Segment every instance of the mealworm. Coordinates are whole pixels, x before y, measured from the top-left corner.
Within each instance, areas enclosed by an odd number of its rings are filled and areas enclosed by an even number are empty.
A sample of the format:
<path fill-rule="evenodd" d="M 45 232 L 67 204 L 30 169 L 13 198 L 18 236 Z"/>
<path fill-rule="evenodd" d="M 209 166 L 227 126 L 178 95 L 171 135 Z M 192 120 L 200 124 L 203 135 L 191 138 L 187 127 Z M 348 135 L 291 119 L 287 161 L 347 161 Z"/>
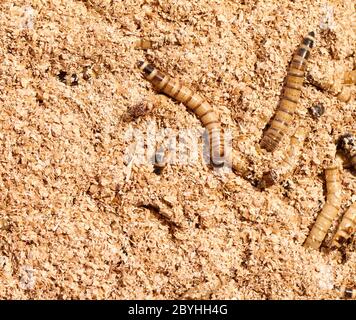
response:
<path fill-rule="evenodd" d="M 293 135 L 290 139 L 290 144 L 286 154 L 280 163 L 273 169 L 269 171 L 264 173 L 262 179 L 260 183 L 260 188 L 264 188 L 269 187 L 278 182 L 282 179 L 294 169 L 298 160 L 301 148 L 308 133 L 309 133 L 309 129 L 308 129 L 303 126 L 299 126 Z"/>
<path fill-rule="evenodd" d="M 342 294 L 344 298 L 352 299 L 356 299 L 356 289 L 354 288 L 349 288 L 345 286 L 340 286 L 342 287 L 336 287 L 336 291 L 337 290 Z"/>
<path fill-rule="evenodd" d="M 315 32 L 309 32 L 307 36 L 303 40 L 299 48 L 295 53 L 289 67 L 283 91 L 283 95 L 278 108 L 271 122 L 269 127 L 264 134 L 260 143 L 261 147 L 270 152 L 274 151 L 286 133 L 291 123 L 300 97 L 304 79 L 306 63 L 310 53 L 310 51 L 314 44 L 315 40 Z"/>
<path fill-rule="evenodd" d="M 344 84 L 356 84 L 356 68 L 355 70 L 346 72 L 344 78 Z"/>
<path fill-rule="evenodd" d="M 325 176 L 327 193 L 326 198 L 326 202 L 318 216 L 315 223 L 310 232 L 304 244 L 304 247 L 309 248 L 318 249 L 325 237 L 333 221 L 336 217 L 340 209 L 341 201 L 341 189 L 340 172 L 341 168 L 339 158 L 335 163 L 335 164 L 325 169 Z"/>
<path fill-rule="evenodd" d="M 151 49 L 153 46 L 153 41 L 146 39 L 142 38 L 138 40 L 134 43 L 135 48 L 138 49 L 146 50 L 147 49 Z"/>
<path fill-rule="evenodd" d="M 341 247 L 341 246 L 351 235 L 355 230 L 356 226 L 356 202 L 354 202 L 349 208 L 346 212 L 343 217 L 333 238 L 331 246 L 334 247 Z"/>
<path fill-rule="evenodd" d="M 354 135 L 348 133 L 340 137 L 338 143 L 338 147 L 347 154 L 350 158 L 351 165 L 356 171 L 356 140 Z"/>
<path fill-rule="evenodd" d="M 190 89 L 179 82 L 164 74 L 148 62 L 138 61 L 137 64 L 138 68 L 142 71 L 146 79 L 150 81 L 157 90 L 164 93 L 182 103 L 195 113 L 209 133 L 211 158 L 213 165 L 219 166 L 223 164 L 224 160 L 220 158 L 224 155 L 224 147 L 222 143 L 222 131 L 220 122 L 218 117 L 209 103 L 203 98 L 199 94 L 195 93 Z"/>

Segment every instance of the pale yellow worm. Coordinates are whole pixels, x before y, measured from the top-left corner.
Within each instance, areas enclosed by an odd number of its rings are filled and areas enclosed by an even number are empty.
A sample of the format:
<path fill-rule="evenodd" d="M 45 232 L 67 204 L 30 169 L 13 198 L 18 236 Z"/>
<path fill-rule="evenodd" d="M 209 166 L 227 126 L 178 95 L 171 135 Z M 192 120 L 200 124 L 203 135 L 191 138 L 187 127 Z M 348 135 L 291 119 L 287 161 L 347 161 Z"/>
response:
<path fill-rule="evenodd" d="M 325 169 L 325 176 L 327 193 L 326 198 L 326 202 L 323 207 L 317 218 L 315 223 L 310 232 L 303 246 L 307 248 L 319 249 L 332 223 L 337 216 L 340 209 L 342 196 L 341 195 L 342 185 L 341 187 L 340 172 L 342 167 L 341 162 L 338 157 L 333 165 Z"/>
<path fill-rule="evenodd" d="M 339 247 L 355 232 L 356 226 L 356 202 L 354 202 L 348 209 L 345 213 L 343 217 L 333 238 L 331 246 L 334 247 Z"/>

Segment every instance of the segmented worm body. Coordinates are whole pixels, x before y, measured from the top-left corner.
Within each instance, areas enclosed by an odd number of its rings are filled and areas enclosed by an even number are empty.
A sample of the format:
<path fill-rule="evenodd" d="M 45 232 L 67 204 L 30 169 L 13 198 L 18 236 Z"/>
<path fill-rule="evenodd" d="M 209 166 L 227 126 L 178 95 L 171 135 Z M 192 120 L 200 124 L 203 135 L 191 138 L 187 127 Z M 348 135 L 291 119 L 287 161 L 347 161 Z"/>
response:
<path fill-rule="evenodd" d="M 190 89 L 179 82 L 164 74 L 147 62 L 139 61 L 137 65 L 144 75 L 146 79 L 150 81 L 157 90 L 164 93 L 182 103 L 195 113 L 209 133 L 212 164 L 219 166 L 223 164 L 224 148 L 222 136 L 222 131 L 219 119 L 210 104 L 203 98 L 199 94 L 195 93 Z"/>
<path fill-rule="evenodd" d="M 263 148 L 270 152 L 274 151 L 281 140 L 286 133 L 291 123 L 300 97 L 304 79 L 306 64 L 308 58 L 310 54 L 310 50 L 313 46 L 315 41 L 314 37 L 316 33 L 310 32 L 303 40 L 301 45 L 294 55 L 291 63 L 289 67 L 285 85 L 284 84 L 283 95 L 278 108 L 271 122 L 269 127 L 264 134 L 260 144 L 262 148 Z"/>
<path fill-rule="evenodd" d="M 325 176 L 327 193 L 326 198 L 326 202 L 318 216 L 315 223 L 310 232 L 304 244 L 304 247 L 309 248 L 318 249 L 325 237 L 333 221 L 336 217 L 340 209 L 341 201 L 341 189 L 340 172 L 341 168 L 339 159 L 336 160 L 334 165 L 329 167 L 325 169 Z"/>
<path fill-rule="evenodd" d="M 338 145 L 343 152 L 347 154 L 350 158 L 351 165 L 356 171 L 356 137 L 349 133 L 340 137 L 338 144 Z"/>
<path fill-rule="evenodd" d="M 291 138 L 289 147 L 284 157 L 280 163 L 273 169 L 263 174 L 262 180 L 259 187 L 264 188 L 269 187 L 278 182 L 292 172 L 296 165 L 299 157 L 300 151 L 303 145 L 305 139 L 308 133 L 309 133 L 309 129 L 305 128 L 303 125 L 297 128 L 294 134 Z"/>
<path fill-rule="evenodd" d="M 356 226 L 356 202 L 354 202 L 349 208 L 346 212 L 343 217 L 333 238 L 331 246 L 334 247 L 339 247 L 350 237 L 353 232 L 355 232 Z"/>

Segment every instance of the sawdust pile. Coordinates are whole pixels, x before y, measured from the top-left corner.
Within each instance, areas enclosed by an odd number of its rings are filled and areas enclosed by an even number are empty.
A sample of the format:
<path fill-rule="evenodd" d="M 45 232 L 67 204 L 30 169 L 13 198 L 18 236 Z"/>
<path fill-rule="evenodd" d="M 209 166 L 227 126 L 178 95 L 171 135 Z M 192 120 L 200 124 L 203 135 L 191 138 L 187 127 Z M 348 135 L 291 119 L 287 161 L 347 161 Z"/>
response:
<path fill-rule="evenodd" d="M 311 128 L 296 170 L 282 183 L 262 192 L 246 180 L 233 174 L 222 176 L 200 160 L 193 165 L 171 164 L 158 176 L 151 164 L 137 165 L 134 160 L 142 150 L 135 149 L 125 135 L 131 128 L 149 134 L 149 123 L 154 121 L 158 128 L 185 129 L 202 129 L 199 120 L 183 106 L 164 96 L 158 95 L 135 67 L 137 59 L 145 59 L 204 95 L 220 116 L 223 127 L 233 132 L 233 146 L 249 159 L 251 172 L 258 176 L 282 157 L 289 140 L 285 138 L 277 152 L 268 154 L 256 148 L 266 124 L 276 110 L 289 60 L 305 34 L 314 29 L 318 42 L 310 57 L 309 77 L 327 81 L 340 71 L 351 70 L 355 63 L 355 36 L 351 27 L 351 16 L 355 11 L 352 0 L 338 1 L 275 1 L 181 0 L 177 1 L 149 0 L 102 1 L 46 0 L 0 2 L 0 133 L 1 137 L 0 186 L 0 298 L 162 299 L 198 298 L 205 299 L 326 299 L 340 297 L 332 287 L 343 284 L 355 286 L 356 241 L 354 237 L 339 251 L 306 251 L 302 245 L 324 202 L 323 168 L 334 157 L 336 140 L 341 134 L 355 130 L 355 102 L 343 103 L 306 80 L 294 127 L 302 123 Z M 349 169 L 343 171 L 343 212 L 355 198 L 356 178 Z M 318 103 L 324 105 L 327 112 L 317 120 L 311 119 L 308 108 Z M 155 47 L 148 50 L 136 50 L 133 43 L 141 38 L 153 39 Z M 134 158 L 127 157 L 129 149 Z"/>

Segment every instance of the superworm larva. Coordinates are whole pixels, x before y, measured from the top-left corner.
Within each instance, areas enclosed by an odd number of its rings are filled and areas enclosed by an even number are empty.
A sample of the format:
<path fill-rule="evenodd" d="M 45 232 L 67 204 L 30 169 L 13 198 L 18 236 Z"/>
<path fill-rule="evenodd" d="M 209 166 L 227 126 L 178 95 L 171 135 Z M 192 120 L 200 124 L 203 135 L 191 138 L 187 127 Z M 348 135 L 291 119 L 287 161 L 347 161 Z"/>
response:
<path fill-rule="evenodd" d="M 134 45 L 136 49 L 140 49 L 144 50 L 151 49 L 153 46 L 153 42 L 151 40 L 142 38 L 136 41 L 135 41 Z"/>
<path fill-rule="evenodd" d="M 143 73 L 146 79 L 150 81 L 157 90 L 164 93 L 182 103 L 195 113 L 202 123 L 204 127 L 208 130 L 210 140 L 211 152 L 211 160 L 214 165 L 221 165 L 225 162 L 222 158 L 224 155 L 224 146 L 222 142 L 222 130 L 218 117 L 209 103 L 203 98 L 199 94 L 195 93 L 190 89 L 179 82 L 164 74 L 147 62 L 138 61 L 137 66 Z"/>
<path fill-rule="evenodd" d="M 309 32 L 307 36 L 303 40 L 299 48 L 295 53 L 289 67 L 285 83 L 281 100 L 277 110 L 271 122 L 269 127 L 264 134 L 260 143 L 261 147 L 270 152 L 274 151 L 283 137 L 286 133 L 291 123 L 300 97 L 304 79 L 306 64 L 308 58 L 310 54 L 310 51 L 314 44 L 315 38 L 314 40 L 315 32 Z"/>
<path fill-rule="evenodd" d="M 278 182 L 289 174 L 295 167 L 299 157 L 300 151 L 303 145 L 305 139 L 308 133 L 309 133 L 309 129 L 305 128 L 304 126 L 299 126 L 293 135 L 290 139 L 290 144 L 287 152 L 281 162 L 277 164 L 275 168 L 269 171 L 264 173 L 260 185 L 261 188 L 269 187 L 274 184 Z"/>
<path fill-rule="evenodd" d="M 325 237 L 333 221 L 336 217 L 340 209 L 341 201 L 341 183 L 340 178 L 341 162 L 338 157 L 333 165 L 325 169 L 325 176 L 327 193 L 326 198 L 326 202 L 323 207 L 317 218 L 315 223 L 310 232 L 304 244 L 304 247 L 309 248 L 318 249 Z"/>
<path fill-rule="evenodd" d="M 354 202 L 348 209 L 345 213 L 343 217 L 333 238 L 331 246 L 334 247 L 339 247 L 350 237 L 353 232 L 355 232 L 356 226 L 356 202 Z"/>
<path fill-rule="evenodd" d="M 356 69 L 352 71 L 350 71 L 345 73 L 344 80 L 344 84 L 356 84 Z"/>
<path fill-rule="evenodd" d="M 355 136 L 349 133 L 347 133 L 339 138 L 338 145 L 339 148 L 350 157 L 351 166 L 356 170 L 356 141 Z"/>
<path fill-rule="evenodd" d="M 340 286 L 342 287 L 336 287 L 335 289 L 337 290 L 342 294 L 343 298 L 350 299 L 356 299 L 356 290 L 355 288 L 351 288 L 344 286 Z"/>

